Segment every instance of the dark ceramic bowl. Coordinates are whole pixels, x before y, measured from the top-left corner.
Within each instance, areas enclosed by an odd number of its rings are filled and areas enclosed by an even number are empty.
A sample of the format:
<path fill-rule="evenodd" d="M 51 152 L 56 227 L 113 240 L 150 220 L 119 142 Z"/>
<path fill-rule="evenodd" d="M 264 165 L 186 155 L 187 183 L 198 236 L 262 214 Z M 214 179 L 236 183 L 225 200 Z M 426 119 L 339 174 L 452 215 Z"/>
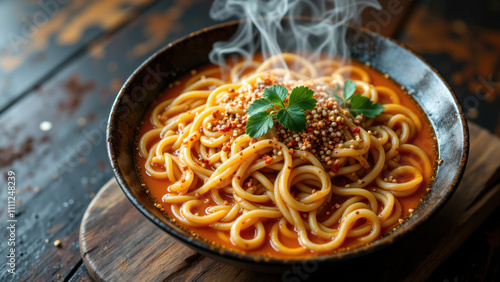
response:
<path fill-rule="evenodd" d="M 282 271 L 293 264 L 304 263 L 311 259 L 293 259 L 273 258 L 264 260 L 263 257 L 239 253 L 208 244 L 204 240 L 195 237 L 166 218 L 152 203 L 141 187 L 134 163 L 134 145 L 135 135 L 148 107 L 168 85 L 184 74 L 208 62 L 208 55 L 214 42 L 228 40 L 237 28 L 237 22 L 231 22 L 204 29 L 167 45 L 144 62 L 130 77 L 119 92 L 111 111 L 107 132 L 109 156 L 116 179 L 131 202 L 149 219 L 162 229 L 196 251 L 218 260 L 241 267 L 260 271 L 273 272 Z M 460 105 L 452 90 L 439 74 L 420 57 L 406 47 L 390 39 L 368 31 L 349 26 L 347 36 L 353 58 L 369 63 L 375 68 L 387 74 L 410 92 L 426 114 L 435 131 L 437 141 L 438 159 L 443 159 L 443 164 L 437 169 L 432 187 L 427 196 L 411 217 L 395 231 L 380 239 L 363 246 L 334 254 L 315 257 L 314 262 L 322 265 L 362 256 L 389 245 L 420 226 L 439 210 L 451 196 L 460 181 L 467 160 L 469 143 L 467 123 Z"/>

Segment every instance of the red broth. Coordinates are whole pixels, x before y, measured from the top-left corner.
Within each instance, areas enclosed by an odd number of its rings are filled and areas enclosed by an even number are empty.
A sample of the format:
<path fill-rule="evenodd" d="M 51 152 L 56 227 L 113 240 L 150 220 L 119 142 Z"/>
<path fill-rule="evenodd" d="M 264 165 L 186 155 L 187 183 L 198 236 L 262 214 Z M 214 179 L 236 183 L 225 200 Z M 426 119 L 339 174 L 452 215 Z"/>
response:
<path fill-rule="evenodd" d="M 422 130 L 409 142 L 419 147 L 429 156 L 433 170 L 422 173 L 424 178 L 416 192 L 406 197 L 397 197 L 403 209 L 402 218 L 406 218 L 410 213 L 411 208 L 415 210 L 425 195 L 427 189 L 431 186 L 436 164 L 435 140 L 432 127 L 418 105 L 402 87 L 378 71 L 359 62 L 353 60 L 351 64 L 361 67 L 369 73 L 373 86 L 385 86 L 395 91 L 400 99 L 400 103 L 418 115 L 423 125 Z M 162 203 L 161 199 L 170 183 L 166 180 L 154 179 L 145 172 L 144 167 L 146 159 L 137 152 L 135 157 L 137 170 L 148 194 L 153 202 L 160 205 L 159 208 L 170 218 L 175 218 L 172 210 L 169 204 Z M 201 72 L 208 71 L 218 72 L 218 66 L 208 65 L 200 68 L 183 77 L 175 83 L 170 85 L 146 113 L 144 121 L 138 133 L 138 138 L 154 127 L 149 118 L 156 104 L 179 95 L 189 81 L 195 79 Z M 200 228 L 183 226 L 205 239 L 226 248 L 243 252 L 231 243 L 229 237 L 229 231 L 220 231 L 207 227 Z M 277 252 L 268 240 L 263 246 L 248 253 L 277 257 L 291 257 Z M 337 252 L 363 244 L 354 238 L 347 238 L 342 247 L 332 252 Z M 298 239 L 292 239 L 285 236 L 280 236 L 281 242 L 289 247 L 296 247 L 300 246 Z M 255 232 L 254 228 L 247 228 L 242 231 L 242 238 L 252 238 Z M 205 209 L 214 203 L 210 201 L 193 212 L 205 213 Z M 276 219 L 263 222 L 268 234 Z M 295 257 L 308 257 L 318 255 L 317 252 L 309 251 Z M 310 234 L 311 240 L 318 243 L 325 242 L 325 240 Z M 389 232 L 399 224 L 382 229 L 382 235 Z M 389 102 L 381 99 L 380 103 Z M 292 225 L 288 228 L 293 230 Z M 358 79 L 354 75 L 353 79 Z"/>

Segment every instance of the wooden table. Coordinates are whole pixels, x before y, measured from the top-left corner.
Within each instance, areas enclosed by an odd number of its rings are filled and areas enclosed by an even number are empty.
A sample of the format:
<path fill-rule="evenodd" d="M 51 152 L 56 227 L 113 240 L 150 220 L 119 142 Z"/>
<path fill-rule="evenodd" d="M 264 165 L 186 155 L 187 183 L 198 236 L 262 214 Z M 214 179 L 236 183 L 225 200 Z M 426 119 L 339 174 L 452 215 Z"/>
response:
<path fill-rule="evenodd" d="M 40 3 L 36 1 L 5 1 L 0 3 L 0 129 L 0 172 L 2 176 L 2 186 L 7 186 L 8 171 L 14 172 L 16 180 L 16 276 L 9 275 L 5 261 L 0 264 L 0 280 L 46 280 L 83 281 L 91 279 L 82 262 L 78 242 L 80 222 L 87 207 L 97 192 L 112 176 L 105 149 L 105 126 L 110 107 L 121 85 L 134 69 L 153 52 L 174 39 L 215 23 L 208 16 L 209 1 L 159 1 L 119 0 L 65 1 L 47 0 Z M 364 22 L 369 27 L 391 35 L 421 53 L 450 83 L 462 102 L 470 120 L 500 136 L 499 96 L 500 90 L 500 28 L 498 20 L 498 7 L 490 6 L 495 1 L 484 1 L 471 7 L 464 1 L 437 0 L 429 1 L 420 0 L 410 4 L 406 1 L 396 1 L 403 6 L 402 12 L 390 14 L 388 18 L 378 13 Z M 499 278 L 500 210 L 497 203 L 478 219 L 477 229 L 458 250 L 430 275 L 429 280 L 492 280 Z M 0 254 L 5 260 L 10 248 L 7 244 L 8 236 L 7 189 L 2 189 L 0 214 L 2 231 Z M 53 245 L 57 239 L 62 243 L 58 248 Z"/>

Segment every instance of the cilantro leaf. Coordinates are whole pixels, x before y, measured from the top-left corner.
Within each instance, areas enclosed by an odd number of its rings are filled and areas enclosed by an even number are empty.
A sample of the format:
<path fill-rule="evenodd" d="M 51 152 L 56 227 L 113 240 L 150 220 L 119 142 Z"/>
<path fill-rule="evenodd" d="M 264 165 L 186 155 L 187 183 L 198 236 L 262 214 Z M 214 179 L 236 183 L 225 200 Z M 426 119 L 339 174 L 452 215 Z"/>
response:
<path fill-rule="evenodd" d="M 305 111 L 306 110 L 312 110 L 316 106 L 317 100 L 313 98 L 314 91 L 304 86 L 298 86 L 300 87 L 295 87 L 292 91 L 289 99 L 288 106 L 289 108 L 295 105 L 297 105 Z"/>
<path fill-rule="evenodd" d="M 311 110 L 316 106 L 317 100 L 313 98 L 314 91 L 306 87 L 302 86 L 294 88 L 290 95 L 288 106 L 285 108 L 284 101 L 288 95 L 288 89 L 280 85 L 274 85 L 264 89 L 263 98 L 257 99 L 250 105 L 246 112 L 250 116 L 246 124 L 245 132 L 253 138 L 257 138 L 265 134 L 268 130 L 274 126 L 274 116 L 279 123 L 287 129 L 296 132 L 303 130 L 306 126 L 305 110 Z M 266 111 L 269 109 L 274 109 L 276 105 L 280 110 L 276 113 L 270 113 Z"/>
<path fill-rule="evenodd" d="M 379 103 L 373 104 L 373 102 L 368 98 L 364 96 L 360 95 L 354 95 L 351 100 L 350 102 L 350 106 L 349 110 L 352 115 L 355 116 L 361 114 L 369 118 L 373 118 L 379 115 L 383 112 L 385 108 L 380 104 Z"/>
<path fill-rule="evenodd" d="M 338 102 L 343 103 L 345 102 L 343 98 L 336 94 L 332 94 L 333 96 Z"/>
<path fill-rule="evenodd" d="M 267 111 L 265 110 L 274 108 L 274 105 L 268 100 L 263 98 L 259 98 L 252 102 L 252 103 L 246 111 L 247 114 L 251 116 L 257 114 L 257 113 Z"/>
<path fill-rule="evenodd" d="M 328 93 L 340 102 L 342 102 L 346 108 L 349 108 L 350 113 L 354 116 L 361 114 L 369 118 L 373 118 L 382 113 L 385 108 L 379 103 L 373 104 L 371 100 L 365 96 L 359 95 L 355 95 L 356 89 L 356 83 L 350 79 L 346 79 L 343 90 L 343 97 L 340 97 L 332 91 Z"/>
<path fill-rule="evenodd" d="M 285 108 L 283 101 L 288 95 L 288 90 L 285 86 L 279 85 L 273 85 L 273 86 L 265 88 L 264 90 L 263 97 L 267 99 L 276 105 L 282 108 Z"/>
<path fill-rule="evenodd" d="M 326 93 L 331 96 L 335 98 L 339 104 L 343 105 L 345 102 L 344 98 L 336 94 L 336 93 L 331 87 L 327 87 L 326 89 Z M 337 83 L 337 91 L 340 87 Z"/>
<path fill-rule="evenodd" d="M 267 131 L 273 127 L 274 126 L 273 117 L 277 115 L 275 114 L 271 114 L 264 111 L 251 115 L 246 124 L 246 133 L 250 135 L 251 137 L 256 138 L 257 138 L 267 133 Z"/>
<path fill-rule="evenodd" d="M 298 132 L 304 129 L 306 125 L 306 119 L 303 108 L 300 105 L 296 104 L 288 108 L 279 110 L 277 114 L 277 118 L 278 122 L 286 128 L 294 132 Z"/>
<path fill-rule="evenodd" d="M 347 79 L 344 84 L 343 94 L 345 101 L 346 101 L 350 100 L 353 96 L 356 90 L 356 83 L 349 79 Z"/>

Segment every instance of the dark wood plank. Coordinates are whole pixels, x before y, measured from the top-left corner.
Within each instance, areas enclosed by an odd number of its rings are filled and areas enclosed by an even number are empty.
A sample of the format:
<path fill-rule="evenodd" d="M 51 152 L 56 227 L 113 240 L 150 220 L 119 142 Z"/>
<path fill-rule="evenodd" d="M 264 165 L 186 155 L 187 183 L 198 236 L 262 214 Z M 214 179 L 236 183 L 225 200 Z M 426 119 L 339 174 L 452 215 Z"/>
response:
<path fill-rule="evenodd" d="M 431 63 L 444 77 L 455 91 L 460 100 L 469 120 L 477 123 L 500 136 L 500 96 L 500 21 L 493 20 L 500 16 L 500 10 L 494 7 L 495 1 L 478 1 L 472 5 L 464 0 L 453 1 L 449 0 L 430 1 L 426 0 L 421 0 L 416 2 L 415 8 L 408 16 L 397 39 L 411 47 Z M 500 279 L 500 222 L 497 218 L 500 214 L 500 207 L 496 212 L 469 238 L 458 251 L 429 278 L 433 281 L 462 281 L 475 280 L 492 281 Z"/>
<path fill-rule="evenodd" d="M 181 244 L 158 228 L 135 209 L 119 188 L 113 178 L 101 190 L 90 204 L 82 220 L 80 232 L 80 248 L 84 262 L 91 276 L 98 281 L 118 281 L 123 279 L 138 280 L 195 280 L 200 279 L 209 281 L 240 280 L 244 281 L 289 279 L 300 276 L 292 271 L 275 276 L 270 276 L 238 269 L 202 256 Z M 412 281 L 424 280 L 463 243 L 466 238 L 479 226 L 498 205 L 500 201 L 500 184 L 497 176 L 500 165 L 496 160 L 500 157 L 500 140 L 475 124 L 471 124 L 471 150 L 468 165 L 461 184 L 447 205 L 422 228 L 393 246 L 360 259 L 344 263 L 342 269 L 355 269 L 363 264 L 364 271 L 357 274 L 347 271 L 335 275 L 336 279 L 347 280 L 354 278 L 373 279 L 373 272 L 377 273 L 377 280 L 385 281 L 406 279 Z M 309 278 L 327 278 L 328 272 L 303 274 Z M 109 227 L 114 222 L 119 222 L 119 225 Z"/>
<path fill-rule="evenodd" d="M 500 205 L 488 218 L 462 245 L 455 253 L 440 266 L 436 270 L 429 278 L 429 281 L 498 281 L 500 273 L 500 257 L 499 253 L 500 239 L 500 223 L 498 219 L 500 218 Z"/>
<path fill-rule="evenodd" d="M 0 92 L 2 96 L 0 103 L 0 112 L 4 111 L 7 106 L 34 87 L 40 84 L 60 67 L 85 50 L 95 39 L 111 33 L 130 21 L 153 2 L 153 0 L 63 1 L 53 0 L 45 1 L 0 1 L 0 32 L 1 36 L 0 41 Z"/>
<path fill-rule="evenodd" d="M 5 173 L 11 170 L 16 172 L 18 192 L 17 218 L 17 273 L 14 280 L 45 280 L 69 279 L 81 259 L 78 246 L 78 230 L 81 218 L 90 200 L 104 183 L 112 177 L 106 153 L 104 135 L 108 113 L 117 92 L 121 85 L 137 66 L 157 49 L 173 40 L 211 24 L 207 14 L 208 4 L 180 0 L 175 2 L 166 1 L 158 2 L 144 14 L 129 23 L 126 29 L 94 43 L 87 54 L 75 60 L 38 89 L 3 112 L 0 117 L 0 174 L 5 182 Z M 12 277 L 6 271 L 7 265 L 3 262 L 0 266 L 0 282 Z M 53 127 L 47 131 L 41 131 L 40 124 L 47 120 Z M 0 244 L 0 254 L 6 254 L 8 245 Z M 0 202 L 7 203 L 7 193 L 0 193 Z M 57 239 L 62 241 L 62 247 L 56 248 L 52 243 Z M 7 209 L 0 209 L 0 217 L 4 217 Z M 2 220 L 0 226 L 4 231 L 6 222 Z"/>
<path fill-rule="evenodd" d="M 366 8 L 361 14 L 362 20 L 361 25 L 369 30 L 391 37 L 395 36 L 402 26 L 401 24 L 405 19 L 409 11 L 413 7 L 413 2 L 410 0 L 401 0 L 397 1 L 391 0 L 379 0 L 379 2 L 381 9 Z"/>
<path fill-rule="evenodd" d="M 71 2 L 69 10 L 61 10 L 50 19 L 65 23 L 49 24 L 40 28 L 34 36 L 45 42 L 42 48 L 29 53 L 21 65 L 12 65 L 9 69 L 9 75 L 0 76 L 9 80 L 2 84 L 2 103 L 10 104 L 9 99 L 22 92 L 50 70 L 57 71 L 35 89 L 0 113 L 0 174 L 4 177 L 9 170 L 17 173 L 17 182 L 18 258 L 16 280 L 49 280 L 66 279 L 75 273 L 80 261 L 77 239 L 79 221 L 87 205 L 98 190 L 112 175 L 107 159 L 104 141 L 105 122 L 112 102 L 121 85 L 134 69 L 155 50 L 173 40 L 215 23 L 207 17 L 210 1 L 164 1 L 155 3 L 139 18 L 132 20 L 135 7 L 142 7 L 142 2 L 130 1 L 138 5 L 125 5 L 117 8 L 116 0 L 108 4 L 93 2 Z M 77 11 L 96 18 L 97 23 L 93 25 L 86 20 L 69 32 L 78 38 L 78 48 L 86 48 L 72 58 L 75 49 L 68 47 L 57 48 L 58 36 L 73 26 L 72 22 L 79 18 Z M 0 281 L 7 277 L 6 264 L 0 264 Z M 54 68 L 63 57 L 71 57 L 62 67 Z M 113 18 L 114 22 L 105 24 L 107 29 L 99 28 L 101 21 Z M 10 8 L 22 2 L 0 2 Z M 51 244 L 56 240 L 62 240 L 62 247 L 56 248 Z M 9 58 L 10 50 L 0 52 L 3 58 Z M 23 74 L 20 79 L 9 79 L 15 73 Z M 6 253 L 7 245 L 1 244 L 0 253 Z M 52 129 L 41 130 L 43 124 L 50 124 Z M 125 19 L 127 26 L 121 29 L 117 28 Z M 32 61 L 41 56 L 45 61 L 38 63 Z M 1 193 L 0 201 L 5 202 L 7 194 Z M 100 9 L 101 5 L 110 5 L 110 10 Z M 39 8 L 31 2 L 34 13 Z M 0 217 L 5 215 L 5 210 L 0 208 Z M 19 32 L 18 26 L 13 28 L 14 32 Z M 10 48 L 4 44 L 0 48 Z M 6 227 L 3 221 L 0 227 Z M 95 40 L 100 35 L 106 36 Z M 121 17 L 118 21 L 116 13 Z"/>
<path fill-rule="evenodd" d="M 68 280 L 64 280 L 70 282 L 90 282 L 94 281 L 87 271 L 85 266 L 83 263 L 83 261 L 81 261 L 74 273 Z"/>
<path fill-rule="evenodd" d="M 146 0 L 70 1 L 46 0 L 48 1 L 6 1 L 0 2 L 0 11 L 4 11 L 0 17 L 0 34 L 5 34 L 0 39 L 0 90 L 3 99 L 0 100 L 0 112 L 17 99 L 33 88 L 42 84 L 43 80 L 55 73 L 61 67 L 82 53 L 98 38 L 113 33 L 149 6 L 154 0 Z M 383 9 L 379 11 L 371 9 L 363 12 L 363 24 L 369 28 L 387 35 L 393 35 L 410 4 L 409 0 L 400 1 L 395 5 L 389 5 L 390 0 L 382 0 Z M 139 46 L 133 51 L 137 54 L 148 50 L 148 45 L 162 39 L 154 36 L 150 40 Z M 178 14 L 173 12 L 165 17 L 175 18 Z M 165 28 L 178 28 L 174 26 L 169 27 L 167 18 Z M 97 49 L 94 54 L 97 57 L 102 55 Z M 153 31 L 153 35 L 158 35 L 157 31 Z M 210 1 L 204 1 L 206 5 Z"/>
<path fill-rule="evenodd" d="M 18 173 L 18 254 L 18 275 L 13 279 L 28 280 L 57 280 L 57 274 L 66 279 L 84 271 L 79 254 L 75 231 L 85 208 L 97 191 L 111 176 L 102 139 L 97 138 L 104 133 L 100 122 L 104 122 L 117 89 L 139 63 L 157 48 L 171 40 L 212 23 L 207 16 L 208 4 L 180 0 L 154 4 L 140 20 L 131 20 L 127 27 L 103 38 L 58 66 L 49 80 L 43 82 L 38 90 L 32 91 L 0 116 L 0 175 L 11 169 Z M 449 4 L 449 0 L 431 1 L 417 0 L 436 12 L 424 17 L 419 17 L 420 31 L 430 33 L 422 42 L 439 42 L 441 38 L 457 37 L 455 31 L 466 25 L 468 32 L 459 36 L 462 40 L 458 45 L 473 49 L 487 47 L 475 53 L 481 56 L 453 63 L 446 50 L 438 52 L 423 48 L 419 51 L 452 82 L 457 81 L 457 92 L 462 98 L 474 95 L 475 87 L 482 86 L 481 90 L 488 90 L 490 86 L 498 87 L 499 78 L 494 77 L 489 81 L 489 71 L 474 77 L 474 70 L 463 66 L 477 61 L 488 62 L 481 67 L 490 66 L 493 61 L 491 46 L 495 46 L 495 29 L 483 22 L 493 18 L 494 9 L 477 13 L 476 9 L 487 5 L 474 5 L 474 10 L 464 16 L 454 12 L 469 11 L 462 0 Z M 48 38 L 47 48 L 29 56 L 25 62 L 30 62 L 20 74 L 26 76 L 20 81 L 14 82 L 6 79 L 7 75 L 0 75 L 1 104 L 12 92 L 6 92 L 8 87 L 30 87 L 30 78 L 45 74 L 43 66 L 49 66 L 65 54 L 63 48 L 56 48 L 57 39 L 54 35 Z M 38 1 L 0 1 L 0 34 L 5 35 L 5 31 L 18 32 L 21 25 L 19 12 L 11 8 L 23 4 L 30 5 L 35 13 L 39 7 Z M 493 131 L 495 119 L 487 116 L 497 113 L 499 98 L 490 104 L 480 100 L 480 118 L 474 119 Z M 436 33 L 433 29 L 425 28 L 425 22 L 445 14 L 448 27 L 455 27 L 448 33 Z M 88 24 L 80 39 L 90 43 L 105 31 L 98 25 L 91 28 Z M 469 92 L 469 82 L 460 83 L 460 76 L 454 76 L 453 70 L 459 70 L 472 78 L 477 84 Z M 39 124 L 43 121 L 51 121 L 54 126 L 52 130 L 47 132 L 40 131 Z M 9 51 L 4 49 L 7 36 L 0 36 L 0 58 Z M 0 264 L 0 281 L 6 280 L 5 264 Z M 58 238 L 63 241 L 62 248 L 55 248 L 51 243 Z M 493 257 L 498 257 L 498 248 L 492 248 Z M 6 247 L 4 243 L 0 247 L 0 253 L 5 253 Z M 485 250 L 478 257 L 488 256 L 489 249 Z M 1 193 L 0 201 L 4 203 L 6 194 Z M 466 272 L 471 267 L 467 265 L 459 271 Z M 0 217 L 5 217 L 5 211 L 0 208 Z M 471 25 L 470 15 L 476 17 L 471 21 L 480 23 Z M 500 74 L 495 67 L 490 74 Z M 465 254 L 457 260 L 464 261 Z M 50 59 L 45 52 L 51 53 Z M 489 220 L 498 221 L 498 217 Z M 486 78 L 486 83 L 479 78 Z M 5 229 L 3 221 L 0 226 Z M 420 32 L 415 35 L 426 35 Z M 500 127 L 496 127 L 499 135 Z"/>
<path fill-rule="evenodd" d="M 102 188 L 90 204 L 82 220 L 80 231 L 80 239 L 81 253 L 85 264 L 91 276 L 97 281 L 119 281 L 123 279 L 131 280 L 152 281 L 181 280 L 196 279 L 205 274 L 213 271 L 222 273 L 219 278 L 230 278 L 239 273 L 240 269 L 218 263 L 199 254 L 178 242 L 155 226 L 134 208 L 118 187 L 113 178 Z M 113 222 L 119 223 L 120 228 L 110 228 L 109 224 Z M 242 277 L 254 274 L 247 272 Z M 254 275 L 255 277 L 263 278 L 265 276 Z M 103 229 L 103 224 L 109 226 Z M 211 278 L 209 275 L 202 278 Z"/>
<path fill-rule="evenodd" d="M 396 39 L 405 44 L 420 54 L 436 68 L 452 86 L 460 100 L 469 119 L 500 135 L 500 115 L 498 111 L 500 104 L 500 22 L 492 19 L 500 17 L 500 10 L 493 5 L 494 1 L 479 1 L 472 5 L 466 0 L 442 0 L 436 1 L 420 0 L 414 10 L 409 14 L 400 34 Z"/>

